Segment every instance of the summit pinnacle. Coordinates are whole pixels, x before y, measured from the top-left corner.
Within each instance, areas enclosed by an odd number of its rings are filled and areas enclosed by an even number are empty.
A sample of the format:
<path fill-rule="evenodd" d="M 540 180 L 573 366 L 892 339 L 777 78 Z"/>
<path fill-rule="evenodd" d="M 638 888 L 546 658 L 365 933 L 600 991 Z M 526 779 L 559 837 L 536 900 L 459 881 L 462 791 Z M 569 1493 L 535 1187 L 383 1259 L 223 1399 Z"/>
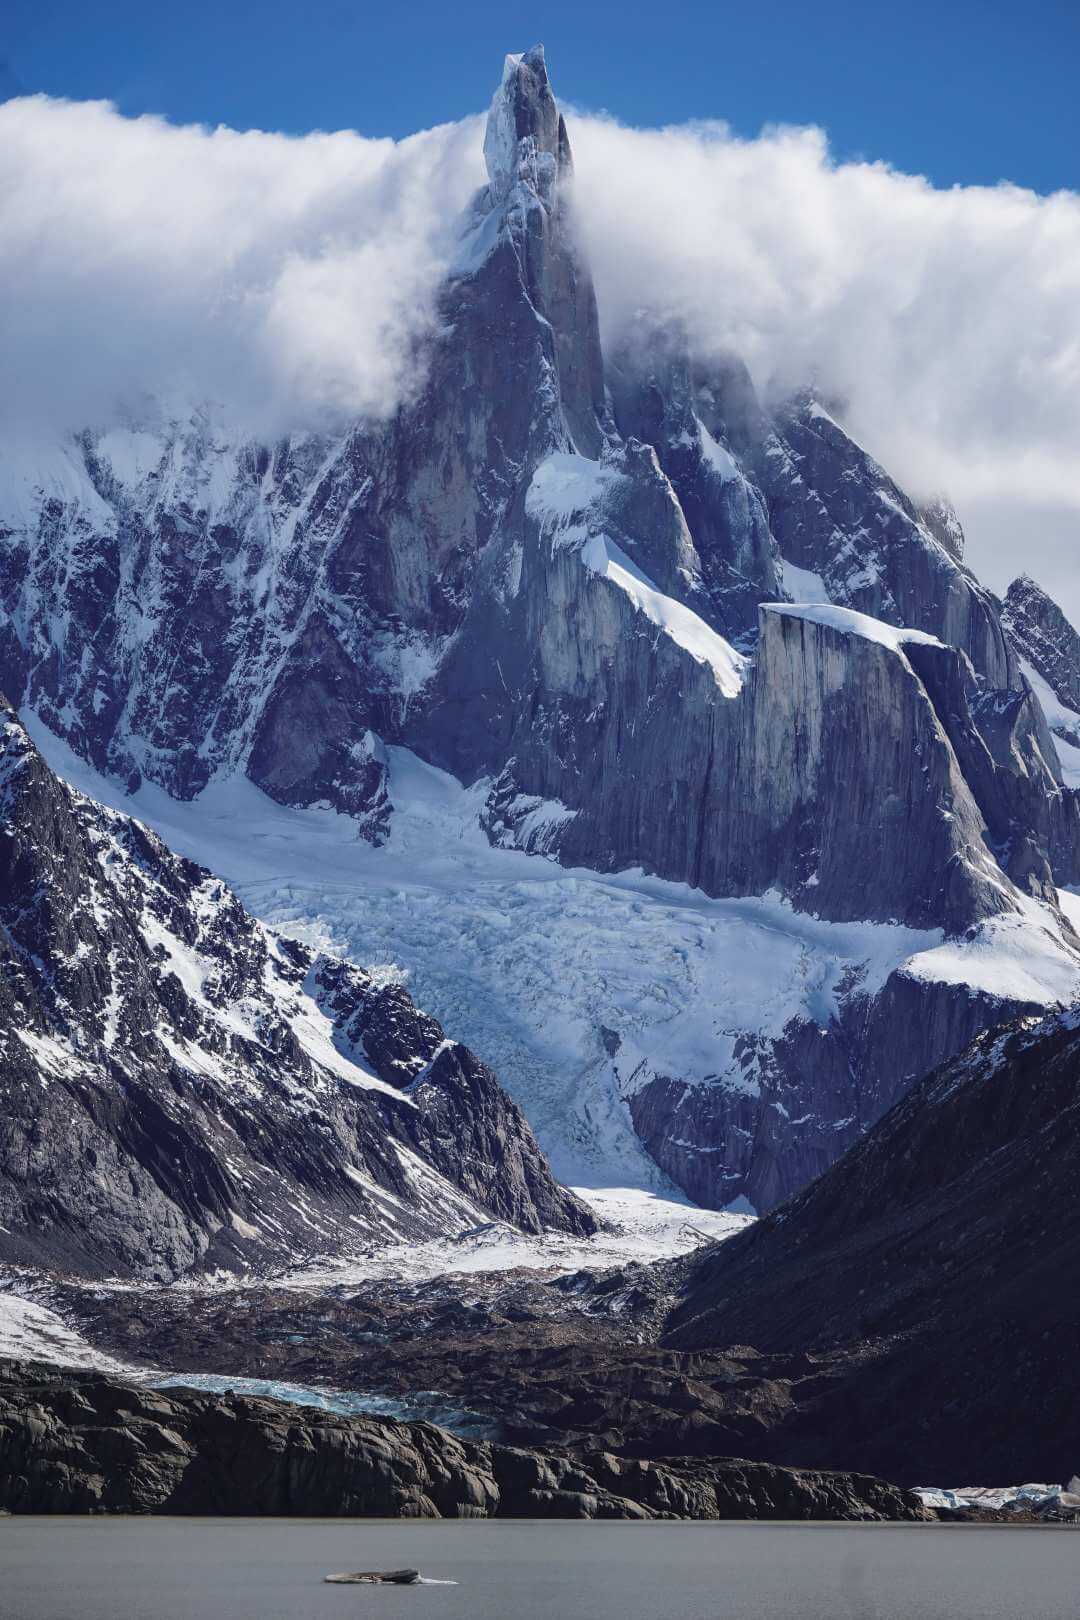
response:
<path fill-rule="evenodd" d="M 553 159 L 556 174 L 571 162 L 564 121 L 559 113 L 549 82 L 543 45 L 536 45 L 522 55 L 507 55 L 502 80 L 492 102 L 485 135 L 484 154 L 491 188 L 496 197 L 501 198 L 511 189 L 523 161 L 548 167 L 544 160 Z"/>

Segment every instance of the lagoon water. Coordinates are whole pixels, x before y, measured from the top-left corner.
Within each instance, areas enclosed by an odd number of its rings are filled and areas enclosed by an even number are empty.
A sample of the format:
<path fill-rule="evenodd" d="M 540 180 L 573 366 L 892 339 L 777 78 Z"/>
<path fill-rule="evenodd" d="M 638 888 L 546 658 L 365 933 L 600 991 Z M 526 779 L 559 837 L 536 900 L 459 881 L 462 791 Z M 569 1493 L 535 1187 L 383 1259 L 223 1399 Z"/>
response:
<path fill-rule="evenodd" d="M 800 1620 L 1063 1620 L 1080 1615 L 1080 1532 L 1051 1528 L 746 1524 L 256 1520 L 252 1519 L 0 1518 L 0 1617 L 4 1620 L 339 1620 L 353 1616 L 442 1620 Z M 326 1586 L 322 1576 L 333 1571 L 407 1566 L 450 1584 L 411 1588 Z"/>

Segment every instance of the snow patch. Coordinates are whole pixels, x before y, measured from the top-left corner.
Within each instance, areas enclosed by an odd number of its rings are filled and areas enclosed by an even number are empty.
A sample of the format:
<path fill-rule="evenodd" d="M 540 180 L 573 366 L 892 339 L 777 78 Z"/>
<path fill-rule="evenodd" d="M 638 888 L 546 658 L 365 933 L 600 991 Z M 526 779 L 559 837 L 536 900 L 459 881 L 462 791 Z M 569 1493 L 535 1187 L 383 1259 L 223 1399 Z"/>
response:
<path fill-rule="evenodd" d="M 916 953 L 904 965 L 904 971 L 915 978 L 948 984 L 1001 999 L 1026 1002 L 1048 1010 L 1071 1003 L 1080 993 L 1080 963 L 1052 910 L 1017 890 L 1015 898 L 1018 910 L 987 918 L 962 938 L 947 940 L 928 951 Z"/>
<path fill-rule="evenodd" d="M 1073 887 L 1058 887 L 1058 901 L 1061 909 L 1066 918 L 1075 930 L 1080 934 L 1080 889 Z"/>
<path fill-rule="evenodd" d="M 742 477 L 737 464 L 729 451 L 714 438 L 701 420 L 695 417 L 702 454 L 706 463 L 723 482 L 729 482 Z"/>
<path fill-rule="evenodd" d="M 585 526 L 574 523 L 592 508 L 598 506 L 624 475 L 611 465 L 566 452 L 555 452 L 536 468 L 526 493 L 525 508 L 527 516 L 537 521 L 542 533 L 563 530 L 558 539 L 562 546 L 581 542 L 588 536 Z"/>
<path fill-rule="evenodd" d="M 50 1365 L 85 1368 L 90 1367 L 110 1372 L 126 1371 L 126 1364 L 97 1350 L 76 1330 L 68 1326 L 56 1312 L 27 1298 L 5 1291 L 11 1284 L 11 1279 L 0 1277 L 0 1357 L 38 1361 Z"/>
<path fill-rule="evenodd" d="M 810 570 L 801 568 L 782 558 L 782 585 L 791 602 L 799 604 L 828 605 L 830 601 L 829 595 L 821 576 Z"/>
<path fill-rule="evenodd" d="M 160 435 L 145 430 L 117 428 L 101 435 L 93 446 L 99 458 L 107 463 L 117 481 L 129 490 L 133 490 L 143 483 L 150 474 L 158 470 L 167 452 L 167 445 Z"/>
<path fill-rule="evenodd" d="M 915 629 L 892 626 L 883 621 L 854 610 L 829 604 L 827 600 L 823 603 L 794 604 L 790 603 L 761 603 L 763 611 L 811 622 L 870 641 L 896 652 L 902 652 L 906 644 L 918 644 L 939 647 L 944 646 L 937 637 Z"/>
<path fill-rule="evenodd" d="M 735 698 L 741 692 L 747 660 L 689 608 L 662 593 L 610 538 L 593 534 L 585 544 L 581 555 L 587 568 L 618 586 L 644 615 L 697 662 L 711 667 L 719 689 L 725 698 Z"/>
<path fill-rule="evenodd" d="M 306 1263 L 275 1280 L 282 1286 L 306 1290 L 379 1279 L 418 1282 L 453 1274 L 468 1275 L 519 1269 L 557 1275 L 582 1270 L 600 1271 L 676 1257 L 705 1243 L 725 1240 L 751 1223 L 753 1212 L 702 1210 L 687 1200 L 637 1187 L 574 1187 L 604 1223 L 603 1229 L 587 1239 L 553 1232 L 531 1236 L 504 1223 L 486 1221 L 451 1237 L 388 1246 L 362 1254 Z"/>
<path fill-rule="evenodd" d="M 76 1076 L 80 1069 L 74 1053 L 57 1038 L 27 1029 L 18 1029 L 14 1032 L 16 1037 L 31 1053 L 41 1068 L 60 1078 Z"/>
<path fill-rule="evenodd" d="M 515 848 L 539 855 L 551 854 L 557 848 L 560 832 L 579 813 L 555 799 L 545 799 L 536 795 L 516 794 L 500 813 L 499 826 L 491 829 L 492 841 L 502 848 Z"/>

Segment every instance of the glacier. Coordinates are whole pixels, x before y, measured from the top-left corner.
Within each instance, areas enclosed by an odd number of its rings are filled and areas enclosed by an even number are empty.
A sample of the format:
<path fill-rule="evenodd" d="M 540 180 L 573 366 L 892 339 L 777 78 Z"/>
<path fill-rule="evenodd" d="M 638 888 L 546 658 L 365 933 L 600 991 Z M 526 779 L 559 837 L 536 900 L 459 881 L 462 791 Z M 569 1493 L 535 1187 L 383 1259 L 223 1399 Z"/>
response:
<path fill-rule="evenodd" d="M 26 724 L 45 759 L 71 785 L 146 822 L 174 849 L 219 873 L 258 917 L 318 948 L 341 952 L 373 973 L 406 977 L 413 995 L 457 1038 L 483 1053 L 529 1118 L 556 1175 L 614 1220 L 639 1226 L 645 1253 L 665 1252 L 645 1235 L 666 1205 L 674 1222 L 709 1223 L 712 1236 L 734 1228 L 691 1206 L 642 1148 L 627 1102 L 654 1075 L 677 1074 L 696 1087 L 756 1091 L 761 1081 L 739 1056 L 741 1042 L 781 1035 L 793 1018 L 827 1029 L 847 987 L 872 996 L 896 972 L 1052 1007 L 1080 996 L 1080 959 L 1052 909 L 1030 900 L 1021 913 L 990 918 L 961 940 L 896 924 L 830 922 L 796 910 L 778 894 L 724 901 L 635 870 L 600 874 L 490 844 L 479 820 L 490 784 L 482 779 L 470 788 L 401 747 L 389 747 L 390 834 L 380 849 L 358 837 L 354 821 L 329 807 L 282 807 L 241 776 L 214 781 L 192 801 L 178 801 L 146 781 L 133 796 L 94 771 L 34 716 Z"/>

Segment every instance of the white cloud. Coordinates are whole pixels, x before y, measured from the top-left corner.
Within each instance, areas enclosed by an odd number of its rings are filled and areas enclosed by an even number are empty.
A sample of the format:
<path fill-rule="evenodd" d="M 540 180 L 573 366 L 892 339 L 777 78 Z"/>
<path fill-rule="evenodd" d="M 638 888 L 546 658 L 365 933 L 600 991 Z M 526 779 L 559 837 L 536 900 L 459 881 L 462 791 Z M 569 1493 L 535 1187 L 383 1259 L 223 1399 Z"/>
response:
<path fill-rule="evenodd" d="M 398 143 L 345 133 L 302 137 L 171 126 L 156 118 L 125 119 L 105 103 L 67 103 L 34 96 L 0 105 L 0 350 L 4 355 L 5 387 L 0 413 L 21 422 L 37 416 L 66 427 L 98 422 L 145 391 L 220 401 L 254 428 L 270 431 L 339 409 L 362 414 L 390 411 L 415 381 L 414 343 L 432 317 L 432 298 L 448 253 L 447 228 L 481 177 L 476 122 L 438 128 Z"/>
<path fill-rule="evenodd" d="M 593 261 L 605 332 L 614 337 L 639 305 L 658 304 L 682 316 L 703 353 L 733 348 L 743 354 L 763 391 L 784 389 L 815 378 L 826 393 L 844 399 L 850 428 L 915 495 L 947 491 L 966 517 L 973 560 L 999 588 L 1023 565 L 1040 572 L 1080 611 L 1075 549 L 1080 537 L 1080 195 L 1064 192 L 1045 198 L 1009 185 L 942 189 L 875 163 L 833 164 L 821 130 L 776 129 L 752 141 L 737 140 L 721 125 L 640 132 L 587 116 L 572 123 L 581 229 Z"/>
<path fill-rule="evenodd" d="M 586 114 L 571 117 L 581 229 L 593 262 L 603 326 L 611 338 L 639 305 L 658 304 L 682 315 L 702 350 L 738 349 L 766 391 L 815 378 L 826 393 L 846 399 L 849 426 L 916 495 L 946 489 L 968 523 L 974 562 L 999 586 L 1022 561 L 1068 597 L 1073 570 L 1065 542 L 1080 526 L 1080 195 L 1041 197 L 1009 186 L 941 190 L 877 164 L 833 164 L 820 130 L 779 130 L 742 142 L 717 125 L 638 132 Z M 5 356 L 0 425 L 44 417 L 57 426 L 99 422 L 144 391 L 219 400 L 255 432 L 308 424 L 328 411 L 387 413 L 417 384 L 415 341 L 428 328 L 456 217 L 483 176 L 479 120 L 438 128 L 395 144 L 345 133 L 299 137 L 173 127 L 155 118 L 125 119 L 105 104 L 63 103 L 35 97 L 0 105 L 0 351 Z M 1069 605 L 1080 615 L 1080 583 Z"/>

